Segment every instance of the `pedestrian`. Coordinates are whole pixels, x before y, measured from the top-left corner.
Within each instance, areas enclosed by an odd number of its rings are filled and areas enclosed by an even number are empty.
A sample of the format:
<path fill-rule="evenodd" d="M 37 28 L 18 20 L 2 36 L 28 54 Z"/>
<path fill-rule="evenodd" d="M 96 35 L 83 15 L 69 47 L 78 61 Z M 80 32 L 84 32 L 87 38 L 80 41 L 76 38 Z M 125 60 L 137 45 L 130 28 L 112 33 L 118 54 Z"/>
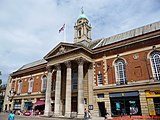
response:
<path fill-rule="evenodd" d="M 90 120 L 91 116 L 91 113 L 88 109 L 88 117 Z"/>
<path fill-rule="evenodd" d="M 107 117 L 109 114 L 105 108 L 105 120 L 107 120 Z"/>
<path fill-rule="evenodd" d="M 84 112 L 84 118 L 87 118 L 87 111 L 85 107 Z"/>
<path fill-rule="evenodd" d="M 13 111 L 11 111 L 8 117 L 8 120 L 14 120 L 15 115 Z"/>

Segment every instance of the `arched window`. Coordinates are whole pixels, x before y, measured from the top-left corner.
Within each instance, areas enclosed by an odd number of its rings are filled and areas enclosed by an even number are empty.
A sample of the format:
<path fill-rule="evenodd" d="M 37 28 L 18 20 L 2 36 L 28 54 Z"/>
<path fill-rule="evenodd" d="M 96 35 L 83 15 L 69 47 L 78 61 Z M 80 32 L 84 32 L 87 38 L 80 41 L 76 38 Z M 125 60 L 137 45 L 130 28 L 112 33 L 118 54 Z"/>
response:
<path fill-rule="evenodd" d="M 115 63 L 116 77 L 116 84 L 119 85 L 123 84 L 127 84 L 126 75 L 126 68 L 125 61 L 122 59 L 118 59 L 118 61 L 117 59 Z"/>
<path fill-rule="evenodd" d="M 34 79 L 32 77 L 29 82 L 29 86 L 28 93 L 32 93 L 33 85 Z"/>
<path fill-rule="evenodd" d="M 17 94 L 20 94 L 21 93 L 22 85 L 22 81 L 20 79 L 18 85 L 18 90 Z"/>
<path fill-rule="evenodd" d="M 158 51 L 154 51 L 156 52 L 152 52 L 150 55 L 150 58 L 152 67 L 152 71 L 154 79 L 156 80 L 160 80 L 160 52 Z"/>
<path fill-rule="evenodd" d="M 45 92 L 46 91 L 47 83 L 47 76 L 45 74 L 42 79 L 42 92 Z"/>

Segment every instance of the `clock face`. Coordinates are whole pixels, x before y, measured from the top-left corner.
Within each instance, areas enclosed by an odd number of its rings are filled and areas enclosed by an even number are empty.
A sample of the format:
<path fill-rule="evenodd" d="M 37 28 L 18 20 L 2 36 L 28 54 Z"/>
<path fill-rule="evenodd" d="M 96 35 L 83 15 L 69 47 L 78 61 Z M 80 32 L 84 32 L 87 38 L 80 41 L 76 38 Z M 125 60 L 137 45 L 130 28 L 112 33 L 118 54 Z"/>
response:
<path fill-rule="evenodd" d="M 139 57 L 139 55 L 138 54 L 134 54 L 133 57 L 134 59 L 138 59 Z"/>

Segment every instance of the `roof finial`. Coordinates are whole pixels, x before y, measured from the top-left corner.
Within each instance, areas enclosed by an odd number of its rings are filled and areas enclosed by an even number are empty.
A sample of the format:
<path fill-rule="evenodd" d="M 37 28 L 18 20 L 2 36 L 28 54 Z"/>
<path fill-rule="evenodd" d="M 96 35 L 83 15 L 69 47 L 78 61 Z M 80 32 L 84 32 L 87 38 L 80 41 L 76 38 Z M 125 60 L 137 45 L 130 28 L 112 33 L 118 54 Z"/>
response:
<path fill-rule="evenodd" d="M 82 6 L 81 10 L 81 14 L 83 14 L 84 13 L 83 6 Z"/>

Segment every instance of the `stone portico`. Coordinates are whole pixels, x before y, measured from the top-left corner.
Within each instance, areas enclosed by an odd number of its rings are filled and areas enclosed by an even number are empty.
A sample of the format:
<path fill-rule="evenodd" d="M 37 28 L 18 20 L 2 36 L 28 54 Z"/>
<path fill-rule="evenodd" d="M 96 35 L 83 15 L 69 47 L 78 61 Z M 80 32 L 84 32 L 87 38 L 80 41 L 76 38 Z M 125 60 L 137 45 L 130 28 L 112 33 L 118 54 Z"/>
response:
<path fill-rule="evenodd" d="M 45 105 L 45 115 L 48 116 L 52 115 L 57 117 L 60 116 L 71 117 L 71 112 L 77 112 L 77 117 L 79 118 L 83 118 L 84 114 L 84 110 L 86 106 L 88 109 L 88 104 L 93 104 L 92 100 L 93 92 L 92 84 L 93 78 L 91 77 L 93 73 L 92 60 L 89 55 L 90 51 L 89 50 L 87 54 L 85 46 L 84 48 L 77 46 L 76 47 L 69 44 L 64 43 L 60 43 L 57 47 L 50 52 L 45 58 L 48 62 L 47 65 L 48 75 Z M 54 109 L 54 114 L 51 110 L 51 96 L 52 74 L 56 74 L 55 90 Z M 77 98 L 77 110 L 72 111 L 72 98 L 73 96 Z M 77 85 L 77 89 L 74 89 L 73 87 L 74 81 L 76 84 L 74 85 Z M 84 97 L 88 102 L 85 106 Z M 86 85 L 84 85 L 84 78 L 86 82 Z M 88 93 L 85 95 L 83 94 Z M 77 78 L 77 83 L 76 81 Z"/>

